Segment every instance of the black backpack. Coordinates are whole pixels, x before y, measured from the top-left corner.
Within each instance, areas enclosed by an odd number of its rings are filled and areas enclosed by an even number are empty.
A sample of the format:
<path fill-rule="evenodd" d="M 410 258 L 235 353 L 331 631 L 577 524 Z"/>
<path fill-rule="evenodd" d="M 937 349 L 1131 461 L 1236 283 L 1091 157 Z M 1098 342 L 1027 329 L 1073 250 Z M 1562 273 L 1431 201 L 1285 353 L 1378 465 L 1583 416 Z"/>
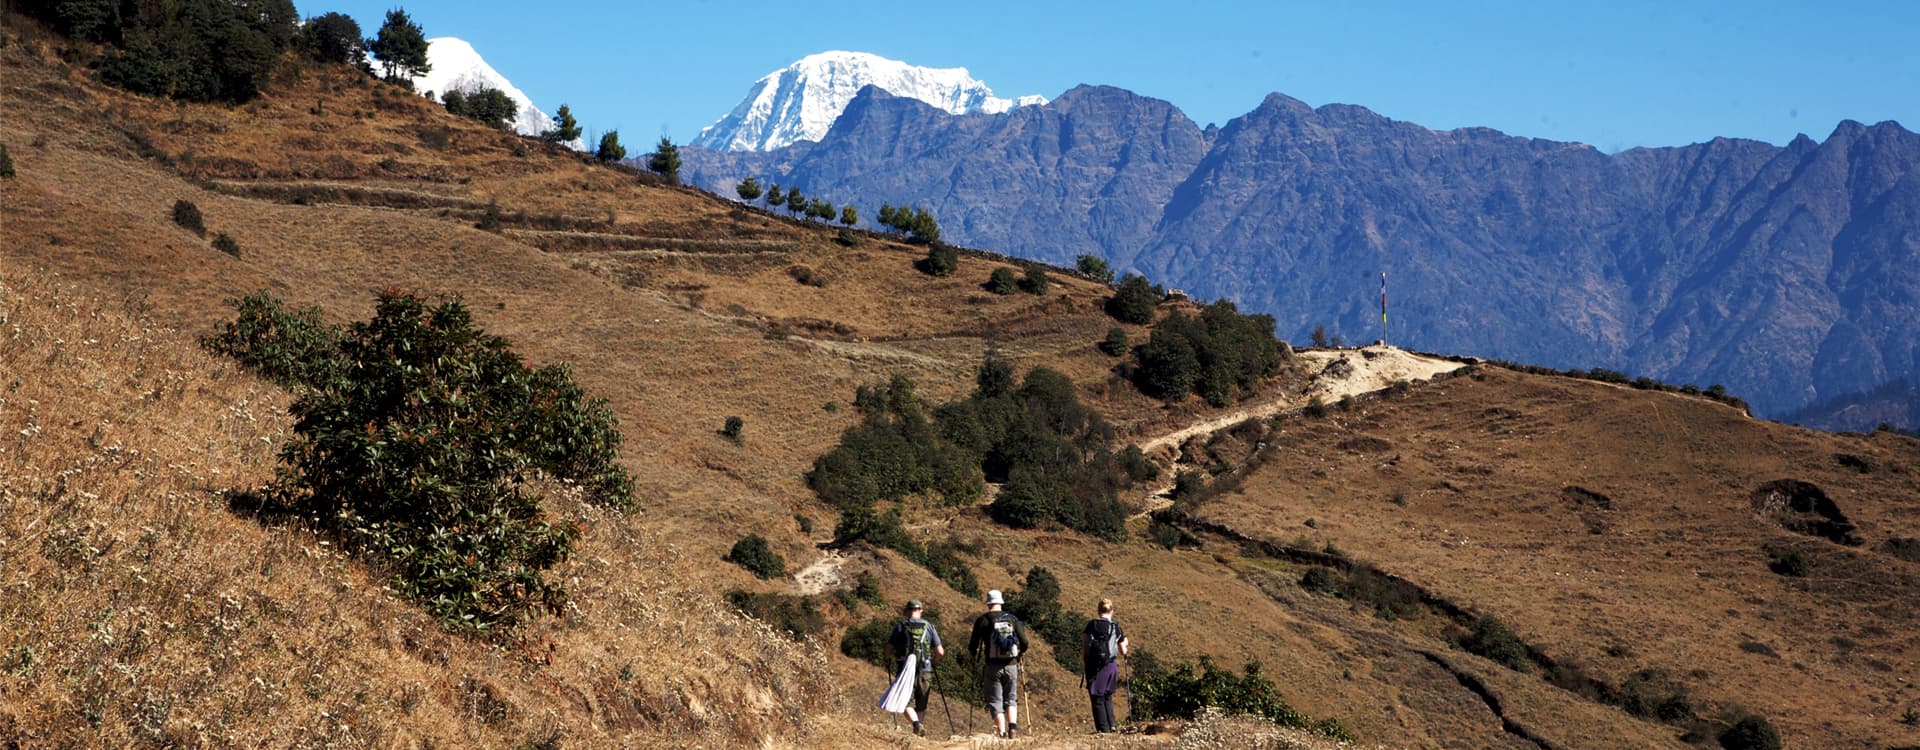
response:
<path fill-rule="evenodd" d="M 1118 659 L 1120 642 L 1124 636 L 1117 623 L 1101 618 L 1092 621 L 1085 635 L 1085 644 L 1089 662 L 1088 666 L 1095 671 Z"/>
<path fill-rule="evenodd" d="M 1017 619 L 1009 613 L 1001 613 L 992 619 L 992 631 L 988 640 L 987 657 L 995 660 L 1016 658 L 1021 654 L 1017 634 Z"/>

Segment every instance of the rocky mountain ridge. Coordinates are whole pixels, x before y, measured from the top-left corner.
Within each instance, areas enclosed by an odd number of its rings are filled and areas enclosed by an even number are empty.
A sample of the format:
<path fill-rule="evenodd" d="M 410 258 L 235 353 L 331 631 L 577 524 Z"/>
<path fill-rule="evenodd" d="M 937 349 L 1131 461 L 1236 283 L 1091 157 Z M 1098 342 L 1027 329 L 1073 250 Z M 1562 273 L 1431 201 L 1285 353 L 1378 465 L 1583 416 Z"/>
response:
<path fill-rule="evenodd" d="M 685 177 L 725 194 L 745 175 L 779 182 L 841 201 L 920 204 L 939 216 L 947 239 L 1062 264 L 1085 252 L 1203 298 L 1222 297 L 1277 316 L 1281 335 L 1302 341 L 1317 325 L 1352 342 L 1381 338 L 1377 274 L 1390 273 L 1390 340 L 1405 346 L 1580 368 L 1603 367 L 1680 383 L 1723 384 L 1768 416 L 1920 372 L 1920 234 L 1913 229 L 1920 214 L 1920 137 L 1897 124 L 1842 122 L 1824 142 L 1803 136 L 1784 146 L 1734 139 L 1608 154 L 1583 144 L 1510 136 L 1484 127 L 1437 131 L 1339 103 L 1316 108 L 1277 93 L 1224 127 L 1202 129 L 1170 103 L 1110 87 L 1080 86 L 1049 103 L 996 116 L 955 115 L 877 90 L 863 90 L 817 145 L 757 155 L 687 149 Z"/>

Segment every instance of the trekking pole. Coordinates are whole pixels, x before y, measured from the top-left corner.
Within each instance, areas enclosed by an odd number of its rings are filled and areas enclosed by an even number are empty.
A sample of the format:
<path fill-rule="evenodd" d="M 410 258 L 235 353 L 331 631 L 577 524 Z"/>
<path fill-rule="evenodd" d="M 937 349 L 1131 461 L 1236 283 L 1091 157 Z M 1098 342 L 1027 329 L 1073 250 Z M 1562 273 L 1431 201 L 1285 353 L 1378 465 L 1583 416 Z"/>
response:
<path fill-rule="evenodd" d="M 943 689 L 939 687 L 936 680 L 935 687 L 936 691 L 939 693 L 944 711 L 949 722 L 950 735 L 957 734 L 957 729 L 951 715 L 950 705 Z"/>

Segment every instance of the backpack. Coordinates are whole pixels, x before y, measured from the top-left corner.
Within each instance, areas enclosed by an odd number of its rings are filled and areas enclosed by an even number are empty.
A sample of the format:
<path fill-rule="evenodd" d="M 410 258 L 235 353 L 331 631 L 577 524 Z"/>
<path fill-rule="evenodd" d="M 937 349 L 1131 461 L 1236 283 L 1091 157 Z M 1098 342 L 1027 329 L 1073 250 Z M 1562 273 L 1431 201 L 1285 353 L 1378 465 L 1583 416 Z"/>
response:
<path fill-rule="evenodd" d="M 914 658 L 919 659 L 919 669 L 924 671 L 930 667 L 931 663 L 929 655 L 929 640 L 928 635 L 930 626 L 928 622 L 910 620 L 904 623 L 904 633 L 907 639 L 907 645 L 906 652 Z"/>
<path fill-rule="evenodd" d="M 1123 635 L 1118 624 L 1106 619 L 1094 619 L 1085 634 L 1090 671 L 1099 669 L 1116 660 L 1119 654 L 1119 645 Z"/>
<path fill-rule="evenodd" d="M 987 657 L 995 660 L 1016 658 L 1021 654 L 1016 627 L 1017 619 L 1007 613 L 1001 613 L 993 621 L 991 635 L 988 642 Z"/>

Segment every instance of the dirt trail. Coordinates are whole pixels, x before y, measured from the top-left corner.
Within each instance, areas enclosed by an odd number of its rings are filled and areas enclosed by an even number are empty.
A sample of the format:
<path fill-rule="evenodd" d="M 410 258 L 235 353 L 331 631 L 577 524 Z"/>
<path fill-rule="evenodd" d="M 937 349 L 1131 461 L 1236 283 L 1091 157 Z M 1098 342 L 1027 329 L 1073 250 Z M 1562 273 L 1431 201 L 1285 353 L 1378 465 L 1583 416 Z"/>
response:
<path fill-rule="evenodd" d="M 1177 447 L 1192 438 L 1224 430 L 1249 419 L 1267 418 L 1305 404 L 1317 396 L 1326 402 L 1383 390 L 1398 381 L 1426 380 L 1464 367 L 1462 363 L 1413 353 L 1386 345 L 1376 345 L 1357 349 L 1303 351 L 1298 354 L 1310 374 L 1302 394 L 1275 394 L 1263 401 L 1139 442 L 1140 450 L 1149 455 L 1164 449 L 1176 451 L 1171 465 L 1163 472 L 1161 482 L 1148 497 L 1145 508 L 1130 518 L 1137 519 L 1169 506 L 1174 476 L 1185 467 L 1179 463 Z"/>
<path fill-rule="evenodd" d="M 838 550 L 831 550 L 826 552 L 818 559 L 795 574 L 795 580 L 801 595 L 817 595 L 840 586 L 845 579 L 841 571 L 848 559 Z"/>

